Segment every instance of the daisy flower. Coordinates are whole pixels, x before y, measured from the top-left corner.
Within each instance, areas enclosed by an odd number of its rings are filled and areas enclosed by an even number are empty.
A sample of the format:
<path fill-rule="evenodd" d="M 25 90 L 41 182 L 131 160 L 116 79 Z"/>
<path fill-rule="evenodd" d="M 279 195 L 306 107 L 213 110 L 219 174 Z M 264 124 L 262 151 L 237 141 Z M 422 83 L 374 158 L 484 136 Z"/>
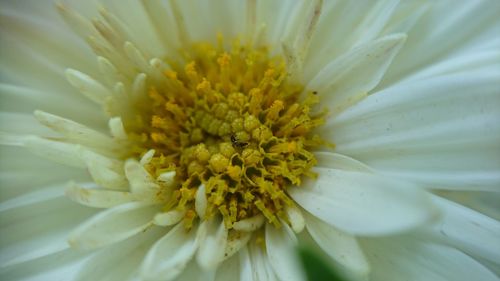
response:
<path fill-rule="evenodd" d="M 299 241 L 317 250 L 337 270 L 352 280 L 500 280 L 500 228 L 498 207 L 500 179 L 500 2 L 496 1 L 210 1 L 186 0 L 105 1 L 101 4 L 80 1 L 56 2 L 27 0 L 0 3 L 1 144 L 0 279 L 7 280 L 306 280 L 294 249 Z"/>

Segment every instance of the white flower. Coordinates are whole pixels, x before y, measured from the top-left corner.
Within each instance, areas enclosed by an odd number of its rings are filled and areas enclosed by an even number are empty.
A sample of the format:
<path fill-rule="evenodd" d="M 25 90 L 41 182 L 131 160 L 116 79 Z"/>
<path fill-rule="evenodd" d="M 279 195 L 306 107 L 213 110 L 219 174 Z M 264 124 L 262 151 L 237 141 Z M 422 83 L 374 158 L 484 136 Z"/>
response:
<path fill-rule="evenodd" d="M 432 4 L 421 1 L 175 1 L 105 1 L 106 8 L 85 2 L 51 5 L 44 1 L 3 1 L 0 6 L 1 106 L 1 146 L 0 280 L 301 280 L 305 278 L 292 248 L 299 241 L 321 248 L 330 264 L 354 280 L 498 280 L 500 256 L 499 190 L 500 182 L 500 1 L 440 1 Z"/>

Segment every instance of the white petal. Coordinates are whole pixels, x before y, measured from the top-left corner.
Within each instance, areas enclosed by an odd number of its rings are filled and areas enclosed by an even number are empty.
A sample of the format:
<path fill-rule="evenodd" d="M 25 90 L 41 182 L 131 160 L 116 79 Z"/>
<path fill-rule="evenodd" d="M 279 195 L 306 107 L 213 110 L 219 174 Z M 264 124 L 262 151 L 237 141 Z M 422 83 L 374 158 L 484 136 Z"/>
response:
<path fill-rule="evenodd" d="M 117 144 L 109 137 L 88 127 L 70 120 L 38 110 L 33 113 L 39 122 L 55 131 L 64 135 L 69 141 L 92 147 L 111 149 L 116 148 Z"/>
<path fill-rule="evenodd" d="M 158 212 L 159 206 L 149 204 L 151 203 L 134 202 L 125 204 L 103 211 L 82 224 L 71 234 L 68 240 L 71 246 L 76 248 L 89 249 L 97 248 L 124 240 L 143 231 L 147 228 L 152 225 L 153 216 Z"/>
<path fill-rule="evenodd" d="M 278 280 L 269 261 L 268 257 L 263 249 L 262 245 L 257 245 L 253 240 L 248 246 L 240 250 L 239 259 L 240 257 L 240 279 L 243 281 L 274 281 Z"/>
<path fill-rule="evenodd" d="M 0 214 L 0 264 L 3 269 L 14 266 L 22 265 L 35 260 L 62 252 L 69 247 L 66 242 L 67 234 L 76 227 L 80 221 L 84 220 L 96 212 L 94 210 L 80 206 L 66 199 L 60 191 L 44 190 L 35 194 L 37 198 L 31 198 L 25 196 L 16 204 L 9 204 L 3 205 Z M 53 218 L 50 220 L 46 220 L 47 217 Z"/>
<path fill-rule="evenodd" d="M 239 262 L 239 257 L 237 256 L 233 256 L 233 257 L 227 260 L 218 267 L 216 274 L 214 277 L 214 280 L 219 281 L 231 281 L 235 280 L 236 277 L 240 275 Z"/>
<path fill-rule="evenodd" d="M 419 242 L 412 238 L 404 238 L 393 237 L 384 239 L 367 239 L 362 243 L 372 264 L 372 278 L 376 281 L 398 281 L 403 280 L 426 281 L 430 280 L 437 281 L 468 281 L 472 280 L 497 281 L 498 277 L 478 262 L 462 252 L 450 247 L 424 242 Z"/>
<path fill-rule="evenodd" d="M 329 64 L 315 76 L 315 77 L 305 88 L 317 91 L 323 103 L 327 104 L 330 112 L 334 115 L 359 101 L 368 95 L 368 92 L 374 88 L 380 81 L 392 60 L 404 43 L 406 36 L 401 34 L 396 34 L 365 44 L 352 50 Z"/>
<path fill-rule="evenodd" d="M 159 213 L 155 215 L 154 219 L 154 223 L 157 225 L 162 226 L 168 226 L 176 224 L 182 220 L 183 219 L 186 212 L 185 210 L 183 211 L 175 210 L 171 210 L 171 211 Z"/>
<path fill-rule="evenodd" d="M 99 154 L 87 149 L 80 147 L 79 151 L 79 155 L 81 159 L 85 162 L 88 170 L 90 174 L 96 183 L 100 186 L 111 189 L 128 190 L 129 185 L 121 167 L 123 166 L 122 162 L 118 160 L 109 158 L 105 156 Z"/>
<path fill-rule="evenodd" d="M 125 163 L 125 173 L 130 185 L 132 193 L 139 194 L 149 195 L 153 195 L 159 190 L 159 186 L 154 180 L 151 176 L 139 162 L 133 159 L 128 159 Z"/>
<path fill-rule="evenodd" d="M 459 73 L 402 83 L 372 95 L 333 119 L 321 132 L 324 137 L 333 141 L 338 152 L 356 158 L 385 174 L 417 182 L 432 188 L 480 190 L 497 190 L 500 183 L 500 129 L 497 122 L 500 118 L 500 93 L 497 88 L 500 77 L 500 67 L 490 66 L 471 72 Z"/>
<path fill-rule="evenodd" d="M 246 246 L 246 245 L 252 236 L 252 232 L 245 232 L 235 231 L 233 230 L 229 232 L 225 249 L 224 254 L 224 259 L 227 259 L 231 257 L 235 254 L 241 249 Z"/>
<path fill-rule="evenodd" d="M 286 212 L 292 228 L 295 233 L 299 233 L 304 229 L 305 225 L 305 220 L 301 211 L 297 206 L 293 205 L 294 206 L 290 206 L 286 207 Z"/>
<path fill-rule="evenodd" d="M 24 146 L 29 150 L 35 154 L 53 161 L 63 164 L 75 167 L 85 167 L 85 164 L 80 157 L 79 152 L 81 147 L 78 145 L 54 141 L 49 140 L 38 137 L 33 136 L 28 138 L 24 142 Z"/>
<path fill-rule="evenodd" d="M 164 233 L 164 229 L 160 228 L 151 229 L 124 241 L 110 246 L 103 249 L 86 261 L 84 265 L 78 273 L 76 281 L 97 280 L 131 280 L 137 273 L 137 266 L 142 260 L 149 249 Z"/>
<path fill-rule="evenodd" d="M 261 214 L 256 215 L 256 216 L 245 219 L 240 220 L 236 222 L 233 224 L 233 228 L 236 230 L 250 232 L 254 231 L 261 227 L 264 224 L 265 220 L 264 216 Z"/>
<path fill-rule="evenodd" d="M 295 236 L 287 224 L 282 223 L 282 228 L 278 230 L 275 226 L 268 224 L 266 226 L 266 230 L 265 234 L 266 238 L 266 248 L 269 261 L 275 273 L 280 280 L 294 281 L 295 280 L 305 280 L 304 273 L 297 256 L 295 249 L 297 241 Z"/>
<path fill-rule="evenodd" d="M 123 204 L 128 203 L 135 200 L 134 196 L 129 192 L 114 191 L 110 190 L 96 189 L 90 189 L 81 187 L 74 183 L 71 183 L 66 190 L 65 193 L 66 196 L 75 202 L 86 206 L 98 208 L 109 208 L 117 206 Z"/>
<path fill-rule="evenodd" d="M 474 211 L 466 207 L 434 195 L 433 199 L 436 204 L 443 212 L 443 218 L 432 227 L 431 232 L 433 236 L 437 237 L 445 243 L 449 243 L 467 253 L 476 257 L 480 257 L 487 260 L 498 263 L 500 260 L 500 222 L 496 220 Z"/>
<path fill-rule="evenodd" d="M 195 199 L 195 209 L 199 217 L 203 219 L 205 216 L 205 214 L 207 206 L 207 198 L 205 192 L 205 185 L 201 184 L 198 188 L 196 192 Z"/>
<path fill-rule="evenodd" d="M 310 215 L 306 215 L 307 229 L 316 243 L 320 246 L 322 250 L 338 263 L 344 267 L 353 280 L 365 280 L 369 277 L 370 267 L 369 263 L 366 258 L 355 237 L 339 230 L 330 225 L 327 224 Z"/>
<path fill-rule="evenodd" d="M 452 58 L 462 56 L 466 53 L 474 53 L 481 52 L 484 45 L 496 43 L 496 49 L 500 48 L 496 35 L 499 31 L 498 26 L 498 14 L 500 10 L 499 1 L 471 1 L 450 10 L 455 1 L 441 1 L 433 3 L 428 10 L 409 32 L 409 40 L 388 71 L 383 84 L 392 84 L 412 74 L 417 73 L 438 62 Z M 477 18 L 475 22 L 469 22 L 470 18 Z M 441 40 L 446 37 L 446 41 Z"/>
<path fill-rule="evenodd" d="M 225 249 L 227 244 L 228 232 L 223 221 L 219 223 L 218 227 L 214 227 L 214 224 L 216 224 L 215 219 L 212 219 L 212 222 L 208 222 L 211 227 L 209 227 L 207 235 L 204 240 L 200 242 L 200 247 L 197 253 L 197 261 L 201 268 L 208 270 L 215 269 L 224 258 Z"/>
<path fill-rule="evenodd" d="M 167 234 L 155 243 L 146 256 L 141 266 L 140 274 L 144 280 L 172 280 L 178 276 L 184 269 L 187 264 L 192 258 L 198 246 L 197 234 L 196 227 L 187 232 L 183 224 L 180 223 Z"/>
<path fill-rule="evenodd" d="M 124 128 L 123 123 L 120 117 L 114 117 L 109 120 L 109 126 L 111 133 L 113 136 L 114 137 L 121 140 L 125 140 L 127 139 L 127 135 Z"/>
<path fill-rule="evenodd" d="M 429 222 L 436 214 L 436 210 L 433 206 L 429 197 L 425 192 L 418 189 L 410 183 L 393 180 L 379 175 L 322 168 L 313 169 L 319 174 L 317 180 L 307 180 L 302 186 L 290 188 L 289 193 L 293 199 L 305 209 L 322 220 L 348 233 L 359 235 L 379 235 L 405 231 Z"/>
<path fill-rule="evenodd" d="M 391 33 L 383 32 L 384 27 L 391 21 L 393 13 L 397 10 L 398 0 L 389 0 L 387 1 L 361 2 L 353 1 L 325 1 L 324 5 L 325 7 L 318 25 L 317 31 L 313 36 L 305 73 L 305 81 L 309 80 L 326 64 L 345 53 L 351 50 L 351 48 Z M 397 33 L 405 30 L 396 30 Z"/>
<path fill-rule="evenodd" d="M 153 157 L 155 153 L 155 151 L 154 149 L 150 149 L 141 157 L 140 162 L 139 160 L 140 165 L 144 166 L 148 164 L 151 160 Z"/>
<path fill-rule="evenodd" d="M 99 104 L 104 104 L 107 97 L 111 96 L 110 90 L 108 89 L 99 82 L 94 79 L 88 75 L 72 69 L 66 69 L 66 75 L 67 79 L 70 83 L 73 86 L 80 91 L 80 92 L 91 100 Z"/>

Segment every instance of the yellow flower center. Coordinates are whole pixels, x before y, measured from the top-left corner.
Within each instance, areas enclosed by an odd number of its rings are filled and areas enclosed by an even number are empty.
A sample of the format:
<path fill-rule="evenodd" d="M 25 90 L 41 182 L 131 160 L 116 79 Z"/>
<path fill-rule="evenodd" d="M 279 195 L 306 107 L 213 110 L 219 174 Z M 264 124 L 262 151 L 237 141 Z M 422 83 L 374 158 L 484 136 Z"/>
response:
<path fill-rule="evenodd" d="M 174 61 L 166 60 L 172 69 L 164 72 L 161 80 L 149 88 L 148 97 L 136 104 L 137 112 L 136 120 L 125 124 L 127 132 L 134 141 L 134 153 L 138 158 L 154 148 L 155 154 L 145 168 L 154 176 L 175 171 L 175 183 L 172 194 L 164 207 L 165 211 L 176 210 L 185 212 L 185 227 L 190 228 L 197 215 L 195 208 L 196 193 L 200 186 L 204 185 L 207 204 L 204 220 L 221 214 L 227 228 L 231 229 L 235 222 L 261 214 L 272 224 L 280 226 L 280 219 L 287 221 L 285 209 L 294 204 L 285 191 L 288 185 L 300 185 L 302 176 L 315 176 L 310 170 L 316 163 L 315 156 L 308 150 L 321 144 L 320 137 L 311 135 L 311 131 L 323 122 L 323 114 L 311 114 L 311 106 L 318 102 L 315 93 L 303 93 L 303 87 L 289 82 L 283 57 L 271 57 L 266 48 L 252 48 L 235 41 L 229 51 L 224 51 L 222 39 L 217 47 L 207 43 L 193 44 L 191 48 L 184 52 L 185 65 Z"/>

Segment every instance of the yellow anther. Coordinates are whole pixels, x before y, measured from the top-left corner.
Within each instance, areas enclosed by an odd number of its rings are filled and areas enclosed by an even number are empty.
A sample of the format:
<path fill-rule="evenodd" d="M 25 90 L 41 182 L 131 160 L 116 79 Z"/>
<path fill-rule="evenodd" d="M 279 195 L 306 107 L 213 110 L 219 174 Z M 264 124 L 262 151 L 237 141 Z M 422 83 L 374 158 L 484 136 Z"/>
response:
<path fill-rule="evenodd" d="M 172 80 L 177 80 L 177 72 L 170 70 L 166 70 L 164 73 L 164 75 L 168 78 Z"/>
<path fill-rule="evenodd" d="M 223 142 L 219 144 L 219 150 L 222 155 L 229 159 L 235 153 L 235 149 L 234 149 L 232 144 L 228 142 Z"/>
<path fill-rule="evenodd" d="M 258 163 L 262 160 L 262 156 L 259 151 L 249 148 L 247 148 L 243 150 L 242 155 L 245 165 L 252 166 L 250 165 L 254 165 Z"/>
<path fill-rule="evenodd" d="M 207 92 L 211 90 L 211 85 L 209 81 L 205 78 L 203 78 L 203 80 L 196 86 L 196 90 L 200 91 L 201 92 Z"/>
<path fill-rule="evenodd" d="M 230 177 L 232 179 L 236 181 L 240 180 L 241 174 L 241 167 L 237 166 L 228 166 L 227 169 L 227 173 Z"/>
<path fill-rule="evenodd" d="M 247 115 L 244 120 L 244 129 L 248 132 L 250 133 L 251 132 L 262 124 L 260 122 L 255 116 L 251 115 Z"/>
<path fill-rule="evenodd" d="M 226 53 L 222 53 L 217 60 L 217 62 L 221 68 L 228 67 L 230 63 L 231 59 L 230 55 Z"/>
<path fill-rule="evenodd" d="M 209 161 L 210 165 L 210 166 L 214 172 L 219 173 L 221 173 L 226 170 L 227 167 L 229 163 L 229 159 L 227 158 L 223 155 L 219 153 L 212 155 Z"/>
<path fill-rule="evenodd" d="M 279 116 L 279 113 L 284 109 L 284 105 L 282 101 L 280 100 L 275 100 L 269 109 L 269 110 L 266 116 L 266 119 L 272 121 L 276 120 Z"/>
<path fill-rule="evenodd" d="M 205 144 L 201 143 L 203 144 L 198 144 L 195 148 L 194 153 L 197 160 L 201 163 L 206 163 L 210 158 L 210 154 L 208 150 L 205 145 Z"/>

